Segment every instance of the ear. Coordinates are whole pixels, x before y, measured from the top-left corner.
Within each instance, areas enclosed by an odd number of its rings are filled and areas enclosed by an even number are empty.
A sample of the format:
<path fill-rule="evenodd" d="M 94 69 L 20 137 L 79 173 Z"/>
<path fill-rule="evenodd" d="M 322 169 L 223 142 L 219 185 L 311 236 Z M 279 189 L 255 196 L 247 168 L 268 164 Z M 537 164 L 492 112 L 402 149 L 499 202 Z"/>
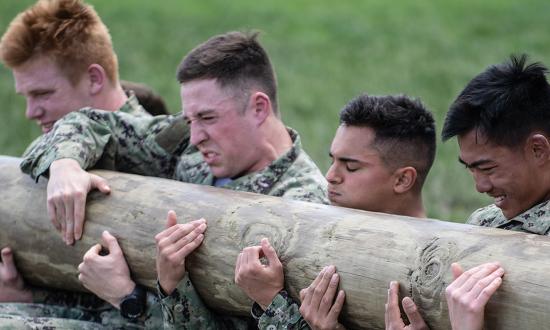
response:
<path fill-rule="evenodd" d="M 545 135 L 541 134 L 533 134 L 528 138 L 526 146 L 527 146 L 527 150 L 528 154 L 532 156 L 536 163 L 536 164 L 543 165 L 550 160 L 550 143 Z"/>
<path fill-rule="evenodd" d="M 402 194 L 407 192 L 412 189 L 415 184 L 417 176 L 417 172 L 415 168 L 408 166 L 410 167 L 405 167 L 397 169 L 394 173 L 395 180 L 393 188 L 395 193 Z"/>
<path fill-rule="evenodd" d="M 88 67 L 87 72 L 90 89 L 90 94 L 93 95 L 99 94 L 105 86 L 107 82 L 107 77 L 106 73 L 104 69 L 101 65 L 97 64 L 92 64 Z"/>
<path fill-rule="evenodd" d="M 269 116 L 272 112 L 272 108 L 271 103 L 269 97 L 265 93 L 261 92 L 256 92 L 252 94 L 250 100 L 251 108 L 251 112 L 258 126 L 262 124 Z"/>

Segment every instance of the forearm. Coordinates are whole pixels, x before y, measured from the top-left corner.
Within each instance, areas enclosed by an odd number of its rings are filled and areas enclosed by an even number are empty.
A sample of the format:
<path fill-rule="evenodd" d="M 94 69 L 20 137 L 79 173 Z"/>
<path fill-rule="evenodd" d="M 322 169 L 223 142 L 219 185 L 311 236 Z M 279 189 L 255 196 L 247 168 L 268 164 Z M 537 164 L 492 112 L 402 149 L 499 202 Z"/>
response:
<path fill-rule="evenodd" d="M 134 173 L 170 177 L 175 166 L 176 157 L 157 142 L 157 137 L 167 135 L 162 133 L 164 129 L 171 127 L 175 117 L 155 117 L 135 116 L 120 112 L 111 112 L 89 109 L 84 109 L 69 114 L 57 122 L 53 131 L 43 136 L 26 151 L 21 167 L 22 171 L 29 174 L 35 179 L 42 175 L 46 174 L 52 162 L 58 159 L 69 158 L 76 160 L 84 170 L 96 166 L 107 169 L 124 171 Z M 185 129 L 176 143 L 176 147 L 171 146 L 173 151 L 187 147 L 186 132 Z"/>
<path fill-rule="evenodd" d="M 157 289 L 159 294 L 163 317 L 164 329 L 246 329 L 248 324 L 247 320 L 234 317 L 225 317 L 217 314 L 209 310 L 203 302 L 189 279 L 187 274 L 179 284 L 177 288 L 169 295 L 164 294 L 157 283 Z"/>

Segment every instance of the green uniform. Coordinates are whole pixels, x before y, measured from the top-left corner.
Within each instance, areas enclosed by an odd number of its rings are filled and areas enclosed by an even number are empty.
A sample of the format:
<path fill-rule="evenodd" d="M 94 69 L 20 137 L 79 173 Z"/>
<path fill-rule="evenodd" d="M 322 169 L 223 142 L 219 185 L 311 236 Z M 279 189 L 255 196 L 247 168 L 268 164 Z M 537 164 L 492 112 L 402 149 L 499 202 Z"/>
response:
<path fill-rule="evenodd" d="M 500 209 L 493 204 L 477 210 L 471 215 L 467 221 L 468 224 L 489 227 L 499 228 L 508 230 L 519 231 L 542 235 L 549 235 L 550 223 L 550 208 L 549 201 L 545 201 L 532 207 L 528 210 L 510 219 L 506 219 Z"/>
<path fill-rule="evenodd" d="M 153 328 L 162 326 L 160 308 L 149 311 L 149 315 L 136 322 L 132 322 L 123 318 L 118 310 L 108 303 L 92 294 L 65 291 L 43 288 L 33 288 L 33 303 L 0 303 L 0 329 L 13 327 L 19 329 L 25 328 L 40 329 L 56 329 L 60 328 L 67 329 L 77 328 L 86 329 L 102 329 L 104 325 L 111 329 L 137 329 L 145 326 Z M 138 102 L 132 92 L 130 97 L 118 111 L 137 117 L 151 118 Z M 26 155 L 42 144 L 46 135 L 36 139 L 27 149 Z M 149 292 L 147 299 L 150 305 L 158 304 L 158 300 L 155 294 Z"/>
<path fill-rule="evenodd" d="M 191 183 L 214 185 L 215 179 L 197 149 L 189 143 L 190 131 L 182 115 L 171 116 L 137 117 L 122 113 L 114 113 L 91 109 L 83 109 L 67 115 L 57 123 L 52 134 L 45 135 L 26 152 L 21 168 L 35 179 L 46 174 L 51 163 L 57 159 L 66 158 L 75 159 L 84 169 L 95 167 L 151 176 L 170 178 Z M 287 128 L 294 145 L 290 149 L 263 169 L 226 182 L 221 188 L 231 189 L 319 203 L 328 203 L 325 179 L 310 157 L 303 151 L 299 136 L 294 130 Z M 201 324 L 201 328 L 217 329 L 226 318 L 212 314 L 205 307 L 189 281 L 183 280 L 177 290 L 177 299 L 173 296 L 170 304 L 164 301 L 162 308 L 166 326 L 170 327 L 195 328 L 194 324 Z M 148 312 L 160 310 L 160 303 L 147 308 L 147 319 L 155 318 L 157 314 Z M 235 327 L 245 327 L 249 320 L 235 319 Z M 185 314 L 187 318 L 178 317 L 177 310 Z M 196 306 L 187 309 L 180 306 Z M 182 291 L 182 286 L 190 288 Z"/>

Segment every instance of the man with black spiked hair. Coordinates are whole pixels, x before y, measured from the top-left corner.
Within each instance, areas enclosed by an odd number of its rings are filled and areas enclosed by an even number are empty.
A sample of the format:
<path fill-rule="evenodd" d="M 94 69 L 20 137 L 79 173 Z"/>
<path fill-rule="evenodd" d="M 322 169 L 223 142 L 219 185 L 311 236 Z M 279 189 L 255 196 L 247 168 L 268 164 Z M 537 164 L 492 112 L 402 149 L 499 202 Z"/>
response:
<path fill-rule="evenodd" d="M 469 217 L 467 224 L 505 229 L 549 236 L 550 221 L 548 201 L 550 197 L 550 87 L 546 78 L 547 68 L 540 63 L 527 64 L 527 55 L 513 56 L 506 62 L 490 67 L 470 81 L 451 106 L 446 118 L 442 134 L 443 141 L 457 136 L 460 152 L 459 160 L 472 173 L 478 192 L 485 193 L 494 198 L 493 204 L 477 210 Z M 446 294 L 453 328 L 483 329 L 484 320 L 484 308 L 490 297 L 501 284 L 504 271 L 498 263 L 489 263 L 464 272 L 455 263 L 452 268 L 456 280 L 447 287 Z"/>

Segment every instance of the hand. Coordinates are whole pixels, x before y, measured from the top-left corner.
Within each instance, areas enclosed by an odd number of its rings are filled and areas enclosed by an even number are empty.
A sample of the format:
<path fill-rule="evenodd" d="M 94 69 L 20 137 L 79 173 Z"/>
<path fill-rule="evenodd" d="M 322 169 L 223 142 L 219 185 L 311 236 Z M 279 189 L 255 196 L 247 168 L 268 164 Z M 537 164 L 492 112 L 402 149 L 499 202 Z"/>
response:
<path fill-rule="evenodd" d="M 8 247 L 6 247 L 1 250 L 0 275 L 0 302 L 15 302 L 32 303 L 32 292 L 26 288 L 23 279 L 17 270 L 13 258 L 12 250 Z"/>
<path fill-rule="evenodd" d="M 162 289 L 166 294 L 170 295 L 174 290 L 185 275 L 185 258 L 195 250 L 202 243 L 207 225 L 205 219 L 196 220 L 185 224 L 177 224 L 176 214 L 173 210 L 168 212 L 166 229 L 155 236 L 157 251 L 156 265 L 159 282 Z"/>
<path fill-rule="evenodd" d="M 284 287 L 284 280 L 283 267 L 278 258 L 276 251 L 270 244 L 267 238 L 261 239 L 261 246 L 254 246 L 245 248 L 239 255 L 237 259 L 235 271 L 235 282 L 249 297 L 260 305 L 263 310 L 266 310 L 276 296 Z M 266 265 L 262 264 L 260 260 L 264 255 L 269 263 Z"/>
<path fill-rule="evenodd" d="M 504 269 L 496 262 L 479 265 L 465 272 L 462 269 L 456 262 L 451 265 L 454 281 L 446 288 L 446 296 L 451 324 L 453 330 L 460 330 L 464 329 L 471 330 L 483 329 L 484 323 L 484 314 L 485 306 L 491 297 L 501 285 L 504 273 Z"/>
<path fill-rule="evenodd" d="M 401 317 L 398 301 L 398 297 L 399 283 L 396 281 L 392 281 L 388 290 L 387 302 L 385 305 L 385 318 L 386 330 L 400 330 L 404 329 L 409 330 L 429 330 L 429 328 L 424 321 L 416 305 L 410 297 L 405 297 L 402 301 L 403 308 L 410 323 L 407 327 Z"/>
<path fill-rule="evenodd" d="M 96 175 L 87 172 L 80 168 L 78 162 L 72 159 L 61 159 L 53 162 L 50 167 L 50 175 L 47 187 L 47 205 L 48 215 L 51 221 L 57 230 L 61 232 L 63 239 L 67 245 L 71 245 L 82 236 L 85 212 L 86 197 L 89 191 L 96 188 L 106 194 L 110 193 L 110 188 L 107 184 L 106 180 Z"/>
<path fill-rule="evenodd" d="M 122 251 L 115 237 L 111 235 L 108 231 L 104 231 L 102 235 L 102 240 L 103 246 L 108 249 L 108 255 L 102 255 L 102 245 L 97 244 L 90 248 L 85 254 L 82 262 L 78 267 L 79 274 L 78 278 L 86 288 L 115 307 L 120 309 L 120 304 L 123 298 L 131 293 L 136 285 L 132 280 L 130 276 L 130 272 Z"/>
<path fill-rule="evenodd" d="M 309 287 L 300 291 L 300 298 L 302 302 L 300 308 L 300 312 L 312 329 L 344 329 L 343 325 L 338 322 L 338 318 L 343 306 L 345 298 L 345 294 L 343 290 L 339 291 L 335 301 L 335 297 L 339 282 L 339 277 L 334 266 L 328 266 L 323 269 Z"/>

